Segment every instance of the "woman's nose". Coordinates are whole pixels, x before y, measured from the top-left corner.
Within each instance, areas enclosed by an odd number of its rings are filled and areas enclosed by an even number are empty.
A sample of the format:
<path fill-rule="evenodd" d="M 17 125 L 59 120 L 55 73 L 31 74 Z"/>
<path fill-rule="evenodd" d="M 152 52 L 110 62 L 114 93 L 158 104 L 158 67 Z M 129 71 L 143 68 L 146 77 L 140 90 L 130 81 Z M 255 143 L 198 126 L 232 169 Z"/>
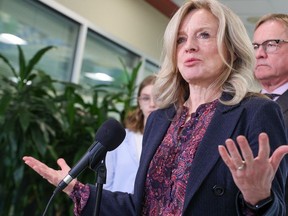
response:
<path fill-rule="evenodd" d="M 197 50 L 197 43 L 196 39 L 195 39 L 191 37 L 192 38 L 187 39 L 185 46 L 185 52 L 188 53 L 192 52 Z"/>

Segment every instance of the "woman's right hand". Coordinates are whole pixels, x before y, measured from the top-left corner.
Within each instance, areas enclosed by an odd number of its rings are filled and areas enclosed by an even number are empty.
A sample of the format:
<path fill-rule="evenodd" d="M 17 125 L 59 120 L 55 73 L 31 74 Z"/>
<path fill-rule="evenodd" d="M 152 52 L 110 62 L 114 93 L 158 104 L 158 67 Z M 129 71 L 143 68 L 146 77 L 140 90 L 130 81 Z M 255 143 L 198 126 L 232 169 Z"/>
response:
<path fill-rule="evenodd" d="M 56 186 L 58 185 L 60 181 L 64 179 L 70 170 L 71 169 L 63 158 L 59 158 L 57 161 L 58 166 L 59 164 L 60 170 L 56 170 L 49 167 L 45 164 L 38 160 L 30 156 L 24 156 L 23 159 L 25 163 L 50 183 Z M 63 190 L 67 195 L 70 195 L 77 180 L 75 178 L 74 180 L 70 182 L 68 186 Z"/>

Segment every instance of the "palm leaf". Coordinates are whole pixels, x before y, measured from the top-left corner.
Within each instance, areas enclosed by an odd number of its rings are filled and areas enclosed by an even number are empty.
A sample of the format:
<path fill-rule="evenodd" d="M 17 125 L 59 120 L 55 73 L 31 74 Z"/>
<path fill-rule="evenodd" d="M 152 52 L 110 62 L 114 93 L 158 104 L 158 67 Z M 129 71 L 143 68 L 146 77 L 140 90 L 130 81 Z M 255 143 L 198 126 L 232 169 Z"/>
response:
<path fill-rule="evenodd" d="M 15 69 L 7 58 L 0 53 L 0 57 L 6 64 L 11 70 L 14 76 L 17 77 L 18 77 L 17 73 Z"/>
<path fill-rule="evenodd" d="M 46 52 L 55 47 L 53 46 L 48 46 L 44 48 L 43 48 L 36 53 L 29 61 L 27 65 L 26 72 L 26 76 L 28 76 L 31 72 L 35 66 Z"/>
<path fill-rule="evenodd" d="M 21 81 L 22 84 L 24 80 L 25 80 L 26 76 L 26 66 L 25 57 L 22 49 L 18 44 L 17 49 L 18 47 L 19 57 L 19 74 Z"/>

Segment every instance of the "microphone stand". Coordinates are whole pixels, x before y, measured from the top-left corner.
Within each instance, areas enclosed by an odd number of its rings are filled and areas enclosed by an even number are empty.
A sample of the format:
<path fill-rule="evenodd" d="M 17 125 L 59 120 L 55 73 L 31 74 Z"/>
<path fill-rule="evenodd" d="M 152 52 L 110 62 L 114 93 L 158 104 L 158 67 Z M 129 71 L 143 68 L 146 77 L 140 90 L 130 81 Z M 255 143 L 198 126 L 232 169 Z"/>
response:
<path fill-rule="evenodd" d="M 106 183 L 106 170 L 105 161 L 103 160 L 99 163 L 101 164 L 97 164 L 93 169 L 96 173 L 96 204 L 93 212 L 93 216 L 99 216 L 100 211 L 100 207 L 102 195 L 103 185 L 104 184 Z"/>

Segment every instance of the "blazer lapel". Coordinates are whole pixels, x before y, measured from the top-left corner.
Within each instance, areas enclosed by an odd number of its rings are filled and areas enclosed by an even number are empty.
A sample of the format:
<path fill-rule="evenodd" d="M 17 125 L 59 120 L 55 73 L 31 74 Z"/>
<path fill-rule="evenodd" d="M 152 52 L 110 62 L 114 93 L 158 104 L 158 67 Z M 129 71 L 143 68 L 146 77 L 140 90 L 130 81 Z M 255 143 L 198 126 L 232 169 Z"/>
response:
<path fill-rule="evenodd" d="M 142 203 L 142 201 L 144 194 L 144 188 L 147 172 L 148 169 L 151 161 L 157 149 L 165 135 L 171 123 L 171 121 L 176 112 L 174 106 L 173 106 L 163 111 L 165 112 L 160 112 L 160 114 L 155 116 L 153 120 L 153 122 L 147 123 L 145 131 L 147 130 L 156 131 L 157 131 L 157 135 L 155 136 L 147 136 L 147 140 L 143 140 L 143 144 L 146 146 L 143 145 L 142 156 L 141 154 L 140 163 L 141 165 L 138 170 L 135 182 L 135 193 L 133 194 L 137 194 L 137 201 L 136 202 Z M 136 215 L 140 215 L 141 213 L 141 206 L 136 205 Z M 143 138 L 144 139 L 145 135 Z M 136 192 L 137 189 L 137 193 Z"/>
<path fill-rule="evenodd" d="M 233 109 L 239 105 L 231 106 L 226 106 L 219 103 L 212 120 L 210 124 L 207 129 L 202 141 L 199 145 L 198 149 L 192 164 L 189 178 L 186 190 L 185 201 L 184 205 L 183 212 L 184 213 L 195 193 L 198 189 L 203 181 L 209 173 L 217 161 L 217 160 L 221 159 L 218 150 L 218 145 L 222 145 L 225 144 L 225 140 L 231 136 L 233 132 L 235 126 L 242 113 L 242 109 Z"/>
<path fill-rule="evenodd" d="M 145 142 L 142 142 L 147 146 L 143 146 L 146 150 L 143 149 L 143 153 L 141 154 L 146 155 L 142 158 L 145 158 L 145 162 L 143 161 L 146 165 L 147 161 L 149 164 L 151 160 L 165 135 L 169 127 L 174 116 L 176 111 L 175 111 L 174 107 L 170 107 L 163 112 L 159 115 L 155 117 L 155 118 L 151 124 L 149 130 L 153 131 L 157 131 L 158 135 L 156 136 L 149 136 Z"/>

